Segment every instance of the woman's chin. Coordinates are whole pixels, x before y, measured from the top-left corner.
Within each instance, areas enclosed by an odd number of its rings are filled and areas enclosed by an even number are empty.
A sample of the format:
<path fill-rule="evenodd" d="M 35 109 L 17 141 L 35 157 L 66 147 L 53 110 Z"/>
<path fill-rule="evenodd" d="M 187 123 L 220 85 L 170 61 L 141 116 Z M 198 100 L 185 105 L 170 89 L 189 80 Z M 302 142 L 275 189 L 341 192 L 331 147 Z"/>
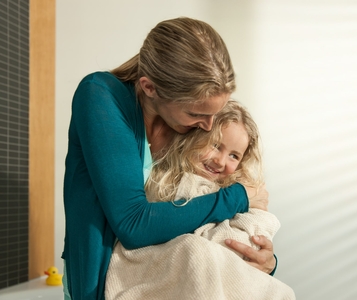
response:
<path fill-rule="evenodd" d="M 177 126 L 173 129 L 178 133 L 181 134 L 185 134 L 192 130 L 197 128 L 197 126 L 184 126 L 180 125 L 182 126 Z"/>

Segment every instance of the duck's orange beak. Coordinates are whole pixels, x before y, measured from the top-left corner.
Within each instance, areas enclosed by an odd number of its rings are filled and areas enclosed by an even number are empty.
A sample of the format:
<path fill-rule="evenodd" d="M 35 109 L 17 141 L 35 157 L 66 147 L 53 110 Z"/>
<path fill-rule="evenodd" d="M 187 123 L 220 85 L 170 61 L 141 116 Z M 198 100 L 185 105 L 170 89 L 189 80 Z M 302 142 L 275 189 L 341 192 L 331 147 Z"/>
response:
<path fill-rule="evenodd" d="M 45 271 L 44 273 L 49 276 L 50 275 L 48 271 Z"/>

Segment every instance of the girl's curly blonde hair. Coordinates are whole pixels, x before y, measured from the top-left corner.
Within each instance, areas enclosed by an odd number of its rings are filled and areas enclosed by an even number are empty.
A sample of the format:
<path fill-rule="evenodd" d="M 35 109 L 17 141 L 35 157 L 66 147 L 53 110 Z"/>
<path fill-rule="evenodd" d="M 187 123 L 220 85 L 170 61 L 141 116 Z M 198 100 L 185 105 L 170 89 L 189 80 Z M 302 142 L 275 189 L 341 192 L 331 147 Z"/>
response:
<path fill-rule="evenodd" d="M 172 144 L 162 152 L 162 157 L 156 161 L 153 165 L 151 173 L 146 183 L 145 188 L 148 199 L 154 201 L 172 201 L 175 197 L 180 181 L 184 173 L 195 173 L 197 168 L 197 163 L 202 152 L 207 150 L 207 148 L 220 143 L 222 136 L 221 129 L 226 127 L 232 122 L 243 124 L 247 132 L 249 139 L 249 144 L 239 165 L 235 172 L 217 183 L 221 187 L 225 187 L 237 182 L 246 186 L 258 188 L 263 183 L 261 153 L 259 132 L 256 124 L 247 110 L 240 105 L 237 101 L 230 99 L 226 105 L 215 117 L 214 123 L 211 131 L 207 132 L 199 128 L 195 129 L 184 135 L 178 134 L 174 137 Z"/>

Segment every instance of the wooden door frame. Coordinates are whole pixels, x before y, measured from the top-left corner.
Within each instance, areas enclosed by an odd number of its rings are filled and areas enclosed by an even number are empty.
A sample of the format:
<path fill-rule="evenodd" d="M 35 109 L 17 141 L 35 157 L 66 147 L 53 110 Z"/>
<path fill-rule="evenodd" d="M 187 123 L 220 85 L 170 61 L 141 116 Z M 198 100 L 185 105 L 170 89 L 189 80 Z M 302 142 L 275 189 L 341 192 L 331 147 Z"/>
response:
<path fill-rule="evenodd" d="M 44 275 L 44 271 L 54 264 L 54 167 L 55 97 L 55 0 L 30 0 L 29 15 L 29 42 L 30 48 L 29 69 L 29 279 L 37 278 Z"/>

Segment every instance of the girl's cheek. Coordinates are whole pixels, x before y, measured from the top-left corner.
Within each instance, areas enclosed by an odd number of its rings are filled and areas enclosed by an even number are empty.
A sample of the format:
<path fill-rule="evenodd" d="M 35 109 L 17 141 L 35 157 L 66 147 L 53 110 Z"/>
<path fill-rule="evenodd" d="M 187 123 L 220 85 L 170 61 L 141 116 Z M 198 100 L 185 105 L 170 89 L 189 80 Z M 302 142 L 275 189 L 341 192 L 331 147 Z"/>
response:
<path fill-rule="evenodd" d="M 239 165 L 232 165 L 226 168 L 226 173 L 229 174 L 233 174 L 236 170 L 238 166 Z"/>

